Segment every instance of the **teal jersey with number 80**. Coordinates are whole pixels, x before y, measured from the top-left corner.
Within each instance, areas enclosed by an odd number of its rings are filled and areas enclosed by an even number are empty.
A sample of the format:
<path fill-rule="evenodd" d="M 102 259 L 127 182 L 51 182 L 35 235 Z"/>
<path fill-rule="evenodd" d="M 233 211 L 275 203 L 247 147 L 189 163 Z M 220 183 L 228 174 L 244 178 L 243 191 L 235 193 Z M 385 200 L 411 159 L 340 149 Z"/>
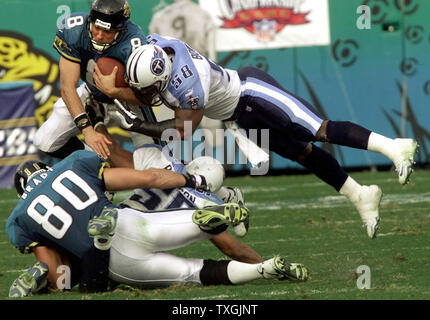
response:
<path fill-rule="evenodd" d="M 100 214 L 104 206 L 114 206 L 105 196 L 105 186 L 102 175 L 107 163 L 94 152 L 83 150 L 78 150 L 52 167 L 52 169 L 37 175 L 28 181 L 25 191 L 8 219 L 6 230 L 11 243 L 24 253 L 29 253 L 34 245 L 44 245 L 65 250 L 79 258 L 93 245 L 93 239 L 89 237 L 87 230 L 88 223 L 91 218 Z"/>

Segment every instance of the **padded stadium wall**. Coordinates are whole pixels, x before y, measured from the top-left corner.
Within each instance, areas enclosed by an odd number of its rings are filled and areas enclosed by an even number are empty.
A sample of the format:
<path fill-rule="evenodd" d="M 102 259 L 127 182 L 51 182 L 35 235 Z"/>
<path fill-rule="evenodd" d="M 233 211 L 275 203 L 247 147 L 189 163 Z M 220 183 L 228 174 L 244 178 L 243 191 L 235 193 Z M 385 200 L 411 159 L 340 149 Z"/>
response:
<path fill-rule="evenodd" d="M 419 163 L 428 163 L 430 159 L 429 143 L 430 135 L 430 27 L 430 0 L 329 0 L 330 44 L 326 46 L 317 46 L 229 52 L 218 52 L 216 61 L 228 68 L 238 68 L 249 65 L 255 66 L 269 72 L 287 89 L 311 102 L 325 117 L 334 120 L 353 121 L 381 134 L 391 137 L 407 136 L 417 139 L 421 147 L 417 159 Z M 32 81 L 35 93 L 36 108 L 35 117 L 38 126 L 49 116 L 53 104 L 59 96 L 58 55 L 52 46 L 59 17 L 68 11 L 88 11 L 91 0 L 46 0 L 42 1 L 24 0 L 2 0 L 0 14 L 0 82 Z M 323 145 L 346 167 L 361 167 L 390 165 L 389 160 L 378 154 L 342 147 Z M 148 25 L 154 8 L 164 1 L 156 0 L 129 0 L 131 8 L 131 20 L 140 25 L 144 32 L 148 33 Z M 361 5 L 367 5 L 371 10 L 371 29 L 360 29 L 356 25 L 360 15 L 356 9 Z M 272 154 L 271 159 L 271 169 L 300 168 L 296 164 Z M 243 165 L 230 166 L 229 170 L 242 170 Z M 125 133 L 117 129 L 118 138 L 124 137 Z"/>

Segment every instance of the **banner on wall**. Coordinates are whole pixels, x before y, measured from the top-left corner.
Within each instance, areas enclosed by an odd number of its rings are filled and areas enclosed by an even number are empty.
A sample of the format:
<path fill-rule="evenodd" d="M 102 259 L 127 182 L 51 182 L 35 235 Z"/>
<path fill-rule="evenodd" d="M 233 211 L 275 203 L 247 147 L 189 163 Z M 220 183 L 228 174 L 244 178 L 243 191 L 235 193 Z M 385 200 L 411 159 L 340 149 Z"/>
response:
<path fill-rule="evenodd" d="M 328 0 L 242 0 L 238 1 L 222 0 L 199 0 L 200 6 L 211 14 L 217 26 L 216 35 L 216 51 L 229 51 L 263 49 L 290 47 L 317 46 L 325 46 L 330 44 L 330 36 Z"/>
<path fill-rule="evenodd" d="M 33 144 L 33 137 L 37 129 L 35 115 L 35 103 L 33 85 L 30 81 L 29 83 L 24 83 L 14 84 L 4 83 L 0 84 L 0 180 L 0 188 L 12 187 L 14 184 L 14 174 L 18 165 L 23 162 L 32 159 L 38 159 L 38 150 Z"/>

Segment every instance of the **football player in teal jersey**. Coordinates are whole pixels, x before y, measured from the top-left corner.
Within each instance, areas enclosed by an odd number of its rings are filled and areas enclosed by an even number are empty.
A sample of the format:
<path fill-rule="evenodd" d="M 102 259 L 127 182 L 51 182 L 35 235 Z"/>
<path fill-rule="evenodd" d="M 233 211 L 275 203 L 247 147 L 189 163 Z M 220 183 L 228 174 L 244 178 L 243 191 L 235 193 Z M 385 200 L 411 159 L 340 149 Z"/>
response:
<path fill-rule="evenodd" d="M 88 223 L 93 217 L 98 216 L 104 211 L 117 207 L 106 198 L 105 190 L 124 190 L 137 187 L 152 187 L 161 189 L 186 186 L 207 188 L 204 177 L 196 175 L 183 175 L 163 169 L 150 169 L 143 172 L 128 168 L 113 168 L 103 159 L 93 152 L 84 150 L 78 150 L 52 167 L 46 166 L 43 162 L 31 161 L 25 162 L 19 166 L 15 175 L 15 186 L 21 199 L 11 214 L 7 222 L 6 230 L 11 243 L 23 253 L 34 253 L 38 261 L 43 261 L 52 272 L 48 276 L 48 281 L 56 284 L 56 264 L 81 264 L 98 266 L 103 271 L 100 261 L 106 263 L 106 253 L 94 247 L 94 241 L 89 236 L 87 229 Z M 72 268 L 72 284 L 80 282 L 80 286 L 86 289 L 91 286 L 87 276 L 80 274 L 81 268 Z M 55 251 L 59 253 L 51 255 Z"/>
<path fill-rule="evenodd" d="M 308 278 L 308 271 L 302 264 L 288 263 L 280 256 L 255 264 L 229 260 L 216 261 L 208 259 L 185 259 L 163 252 L 184 246 L 195 241 L 208 239 L 225 230 L 228 226 L 245 220 L 249 213 L 245 207 L 235 204 L 207 207 L 201 210 L 181 209 L 146 213 L 127 208 L 120 209 L 106 199 L 104 190 L 119 190 L 138 187 L 170 188 L 182 186 L 207 189 L 204 176 L 181 174 L 161 169 L 149 169 L 141 172 L 128 168 L 110 168 L 104 160 L 93 152 L 79 150 L 50 168 L 43 163 L 34 161 L 26 162 L 18 167 L 15 177 L 15 186 L 21 198 L 8 220 L 6 230 L 11 243 L 25 253 L 33 252 L 38 262 L 15 280 L 10 289 L 9 297 L 24 297 L 38 292 L 48 284 L 55 289 L 69 289 L 79 283 L 79 288 L 85 292 L 106 291 L 110 280 L 131 285 L 165 286 L 180 283 L 192 283 L 204 285 L 229 284 L 238 284 L 261 278 L 303 280 Z M 70 288 L 62 286 L 62 272 L 67 266 L 71 271 Z"/>
<path fill-rule="evenodd" d="M 95 131 L 85 112 L 85 105 L 92 100 L 105 104 L 112 104 L 114 98 L 130 103 L 139 104 L 130 88 L 120 88 L 106 95 L 107 91 L 103 90 L 105 81 L 115 79 L 116 70 L 110 75 L 102 76 L 99 71 L 94 77 L 95 63 L 100 57 L 112 57 L 125 64 L 133 50 L 146 42 L 146 37 L 140 27 L 130 21 L 130 6 L 126 0 L 94 0 L 89 13 L 74 13 L 64 19 L 61 23 L 62 27 L 57 30 L 53 46 L 61 56 L 59 61 L 61 94 L 61 98 L 54 105 L 52 114 L 49 118 L 37 131 L 34 138 L 34 143 L 41 151 L 58 158 L 64 158 L 73 151 L 84 148 L 83 143 L 76 137 L 79 133 L 83 134 L 86 144 L 94 151 L 105 158 L 109 155 L 108 145 L 112 142 L 106 137 Z M 78 87 L 80 80 L 84 82 Z"/>

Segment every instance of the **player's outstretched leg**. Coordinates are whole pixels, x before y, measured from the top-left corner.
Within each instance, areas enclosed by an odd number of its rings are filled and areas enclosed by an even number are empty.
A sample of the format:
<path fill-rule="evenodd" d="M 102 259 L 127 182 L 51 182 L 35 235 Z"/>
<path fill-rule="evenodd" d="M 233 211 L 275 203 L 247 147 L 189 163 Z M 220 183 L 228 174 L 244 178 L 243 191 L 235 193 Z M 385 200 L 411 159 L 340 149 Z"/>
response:
<path fill-rule="evenodd" d="M 364 149 L 382 154 L 391 160 L 394 164 L 398 177 L 399 183 L 403 185 L 407 183 L 413 171 L 414 157 L 418 149 L 418 145 L 416 139 L 402 138 L 392 139 L 367 129 L 357 124 L 347 121 L 337 121 L 325 120 L 322 124 L 316 135 L 317 140 L 359 149 Z"/>
<path fill-rule="evenodd" d="M 192 216 L 193 222 L 198 225 L 201 229 L 206 230 L 210 230 L 226 224 L 229 225 L 236 225 L 244 221 L 249 218 L 249 210 L 242 205 L 233 203 L 226 203 L 226 204 L 214 206 L 209 206 L 199 210 L 195 210 Z"/>
<path fill-rule="evenodd" d="M 283 258 L 279 256 L 276 256 L 259 264 L 252 264 L 236 261 L 220 260 L 216 261 L 212 260 L 205 260 L 199 276 L 202 285 L 217 285 L 221 284 L 226 285 L 236 285 L 259 279 L 275 279 L 282 280 L 305 281 L 309 279 L 309 271 L 303 264 L 297 263 L 289 263 Z"/>

